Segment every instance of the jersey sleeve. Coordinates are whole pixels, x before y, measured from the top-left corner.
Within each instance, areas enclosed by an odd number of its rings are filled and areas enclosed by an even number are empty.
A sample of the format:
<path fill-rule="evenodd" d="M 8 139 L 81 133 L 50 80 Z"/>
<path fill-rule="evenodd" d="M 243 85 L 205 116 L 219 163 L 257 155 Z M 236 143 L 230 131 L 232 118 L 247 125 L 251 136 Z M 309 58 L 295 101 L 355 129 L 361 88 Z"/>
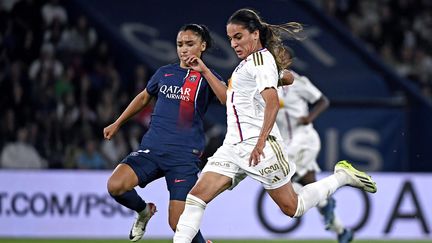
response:
<path fill-rule="evenodd" d="M 268 53 L 257 52 L 252 54 L 252 58 L 249 64 L 249 70 L 256 82 L 258 91 L 262 92 L 264 89 L 274 87 L 277 91 L 278 81 L 278 73 L 276 64 L 274 59 L 272 55 Z"/>
<path fill-rule="evenodd" d="M 146 89 L 148 93 L 152 96 L 156 96 L 158 92 L 158 85 L 161 77 L 161 73 L 162 73 L 160 69 L 158 69 L 155 73 L 150 79 L 147 84 Z"/>
<path fill-rule="evenodd" d="M 298 76 L 296 80 L 294 82 L 298 81 L 302 84 L 300 87 L 299 92 L 300 96 L 305 99 L 308 103 L 312 104 L 316 102 L 321 98 L 322 94 L 322 92 L 305 76 Z"/>

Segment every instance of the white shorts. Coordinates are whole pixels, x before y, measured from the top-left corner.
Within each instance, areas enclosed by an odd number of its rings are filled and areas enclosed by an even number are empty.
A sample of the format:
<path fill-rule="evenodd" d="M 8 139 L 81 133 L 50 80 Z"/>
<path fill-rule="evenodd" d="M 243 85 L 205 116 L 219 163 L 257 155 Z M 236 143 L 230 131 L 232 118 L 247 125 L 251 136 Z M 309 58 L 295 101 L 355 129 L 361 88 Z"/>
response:
<path fill-rule="evenodd" d="M 294 162 L 296 166 L 296 177 L 303 177 L 308 171 L 312 171 L 319 172 L 321 171 L 317 162 L 317 158 L 320 151 L 321 145 L 319 136 L 315 129 L 308 129 L 294 135 L 292 140 L 289 144 L 285 144 L 288 152 L 288 160 Z"/>
<path fill-rule="evenodd" d="M 263 187 L 266 189 L 276 189 L 288 183 L 295 172 L 295 164 L 288 162 L 286 153 L 284 149 L 282 149 L 281 143 L 277 141 L 274 137 L 270 137 L 267 141 L 263 151 L 265 158 L 261 157 L 261 162 L 254 166 L 249 166 L 249 159 L 252 151 L 256 144 L 257 138 L 249 139 L 238 144 L 233 145 L 227 144 L 223 144 L 208 161 L 202 172 L 213 172 L 224 175 L 232 179 L 232 186 L 228 189 L 232 189 L 247 176 L 249 176 L 262 183 Z"/>

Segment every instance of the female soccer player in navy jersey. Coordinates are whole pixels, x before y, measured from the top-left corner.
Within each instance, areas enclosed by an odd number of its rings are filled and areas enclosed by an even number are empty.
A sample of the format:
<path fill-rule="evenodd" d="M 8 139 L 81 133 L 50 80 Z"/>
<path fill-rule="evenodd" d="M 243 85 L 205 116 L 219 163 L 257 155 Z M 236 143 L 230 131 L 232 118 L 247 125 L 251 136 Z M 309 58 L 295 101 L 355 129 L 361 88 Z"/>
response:
<path fill-rule="evenodd" d="M 205 140 L 203 124 L 203 118 L 210 101 L 216 96 L 221 97 L 217 90 L 213 92 L 205 78 L 201 73 L 190 68 L 185 59 L 192 55 L 199 57 L 211 47 L 212 40 L 208 29 L 204 25 L 188 24 L 180 28 L 176 40 L 179 63 L 167 65 L 158 69 L 149 81 L 145 89 L 135 97 L 115 122 L 105 128 L 103 132 L 105 139 L 111 139 L 125 122 L 149 104 L 152 99 L 156 98 L 154 109 L 149 129 L 143 136 L 139 149 L 129 154 L 117 167 L 113 172 L 107 183 L 108 191 L 113 198 L 120 204 L 137 212 L 138 216 L 132 227 L 129 237 L 131 241 L 136 241 L 142 238 L 149 220 L 156 211 L 156 206 L 152 203 L 147 203 L 139 196 L 134 188 L 137 186 L 144 187 L 158 178 L 165 177 L 170 196 L 169 209 L 169 224 L 174 231 L 180 215 L 184 209 L 186 196 L 197 180 L 199 169 L 200 156 L 205 146 Z M 192 242 L 205 242 L 199 231 Z M 221 77 L 212 71 L 213 75 L 221 82 Z"/>

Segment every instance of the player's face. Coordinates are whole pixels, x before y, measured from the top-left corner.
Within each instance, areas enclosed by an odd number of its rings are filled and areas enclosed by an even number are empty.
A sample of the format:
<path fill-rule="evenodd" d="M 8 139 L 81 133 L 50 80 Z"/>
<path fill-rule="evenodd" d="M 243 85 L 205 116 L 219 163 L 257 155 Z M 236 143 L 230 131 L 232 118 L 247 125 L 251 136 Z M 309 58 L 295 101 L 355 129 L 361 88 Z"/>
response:
<path fill-rule="evenodd" d="M 227 34 L 231 44 L 231 46 L 234 50 L 239 58 L 244 59 L 251 54 L 262 48 L 259 38 L 259 31 L 257 30 L 251 33 L 243 25 L 233 24 L 231 23 L 227 25 Z"/>
<path fill-rule="evenodd" d="M 198 57 L 201 57 L 202 52 L 204 51 L 206 47 L 206 43 L 202 41 L 202 38 L 194 32 L 189 30 L 185 30 L 187 31 L 181 31 L 178 33 L 176 42 L 177 46 L 177 53 L 180 61 L 180 65 L 183 67 L 187 67 L 188 66 L 185 61 L 189 56 L 194 55 Z"/>

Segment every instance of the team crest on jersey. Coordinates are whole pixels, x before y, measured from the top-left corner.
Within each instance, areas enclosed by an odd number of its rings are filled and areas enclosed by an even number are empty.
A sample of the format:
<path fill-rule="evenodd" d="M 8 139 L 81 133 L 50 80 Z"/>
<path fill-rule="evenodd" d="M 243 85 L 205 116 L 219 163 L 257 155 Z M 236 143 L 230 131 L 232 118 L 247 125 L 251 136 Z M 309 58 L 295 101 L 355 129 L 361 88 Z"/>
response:
<path fill-rule="evenodd" d="M 191 83 L 192 82 L 195 82 L 197 80 L 197 76 L 195 75 L 191 75 L 189 79 Z"/>

